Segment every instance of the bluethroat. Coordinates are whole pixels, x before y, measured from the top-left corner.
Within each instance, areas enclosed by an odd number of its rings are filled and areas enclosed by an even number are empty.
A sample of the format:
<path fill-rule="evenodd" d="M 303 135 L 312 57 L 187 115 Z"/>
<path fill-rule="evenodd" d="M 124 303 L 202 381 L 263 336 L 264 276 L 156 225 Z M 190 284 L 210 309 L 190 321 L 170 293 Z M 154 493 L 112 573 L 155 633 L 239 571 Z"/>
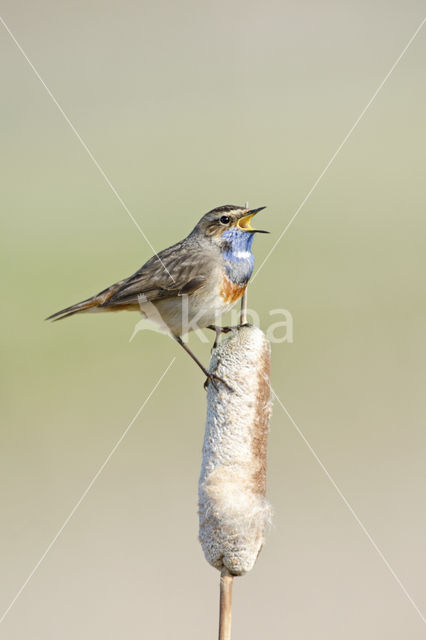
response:
<path fill-rule="evenodd" d="M 194 329 L 210 328 L 218 332 L 224 329 L 216 325 L 217 317 L 229 311 L 242 296 L 253 271 L 254 261 L 252 246 L 255 233 L 269 233 L 250 226 L 252 218 L 265 207 L 250 209 L 239 206 L 225 205 L 216 208 L 205 214 L 186 238 L 155 255 L 132 275 L 112 285 L 94 296 L 49 316 L 48 320 L 59 320 L 79 313 L 127 310 L 138 311 L 145 317 L 155 322 L 168 332 L 189 354 L 207 377 L 206 383 L 216 380 L 216 376 L 208 371 L 183 341 L 182 336 Z"/>

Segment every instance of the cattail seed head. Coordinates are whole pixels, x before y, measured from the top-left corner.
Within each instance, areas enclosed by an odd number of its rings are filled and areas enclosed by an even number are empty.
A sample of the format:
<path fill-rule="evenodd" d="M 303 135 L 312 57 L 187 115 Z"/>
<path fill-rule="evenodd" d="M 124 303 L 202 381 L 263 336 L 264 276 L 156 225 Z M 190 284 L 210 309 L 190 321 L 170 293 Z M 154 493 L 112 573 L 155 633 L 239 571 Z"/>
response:
<path fill-rule="evenodd" d="M 202 466 L 199 484 L 199 534 L 202 547 L 207 561 L 219 570 L 226 569 L 233 575 L 241 575 L 251 570 L 263 545 L 265 529 L 271 519 L 271 508 L 265 497 L 266 489 L 266 456 L 267 438 L 271 413 L 270 386 L 270 345 L 262 331 L 255 326 L 243 326 L 232 331 L 213 352 L 209 369 L 228 383 L 232 391 L 218 381 L 218 390 L 211 383 L 208 388 L 207 400 L 208 404 Z"/>

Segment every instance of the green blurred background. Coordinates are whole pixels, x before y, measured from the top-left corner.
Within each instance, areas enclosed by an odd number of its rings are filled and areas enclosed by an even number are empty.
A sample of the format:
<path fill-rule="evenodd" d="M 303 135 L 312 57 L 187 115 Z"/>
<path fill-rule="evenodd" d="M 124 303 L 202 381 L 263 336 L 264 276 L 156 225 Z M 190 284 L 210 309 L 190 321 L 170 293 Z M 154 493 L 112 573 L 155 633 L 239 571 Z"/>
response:
<path fill-rule="evenodd" d="M 138 317 L 130 313 L 79 317 L 52 325 L 42 318 L 134 272 L 152 253 L 4 28 L 0 27 L 2 152 L 1 168 L 3 308 L 1 333 L 3 358 L 0 488 L 2 509 L 0 613 L 7 607 L 172 358 L 177 360 L 2 624 L 0 636 L 9 639 L 216 638 L 219 574 L 205 563 L 197 538 L 197 489 L 206 402 L 200 373 L 178 346 L 162 335 L 144 331 L 128 342 Z M 4 0 L 1 14 L 157 250 L 185 236 L 203 212 L 224 203 L 268 205 L 261 222 L 273 235 L 256 238 L 255 250 L 258 266 L 423 18 L 424 2 L 239 2 L 29 2 Z M 269 326 L 269 309 L 285 307 L 294 317 L 294 343 L 273 345 L 272 385 L 421 610 L 426 611 L 424 370 L 425 348 L 425 69 L 426 33 L 423 29 L 249 290 L 249 304 L 260 313 L 262 328 Z M 253 573 L 235 582 L 233 638 L 423 639 L 424 624 L 281 408 L 275 403 L 269 446 L 269 497 L 275 509 L 274 526 Z M 207 363 L 209 348 L 192 337 L 190 344 Z"/>

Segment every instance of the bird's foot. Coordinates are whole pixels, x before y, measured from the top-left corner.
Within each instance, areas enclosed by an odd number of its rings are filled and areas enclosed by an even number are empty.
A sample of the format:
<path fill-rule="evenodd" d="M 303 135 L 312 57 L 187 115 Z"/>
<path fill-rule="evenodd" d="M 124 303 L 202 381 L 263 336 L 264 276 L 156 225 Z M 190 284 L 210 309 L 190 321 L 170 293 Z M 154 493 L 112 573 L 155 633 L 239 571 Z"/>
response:
<path fill-rule="evenodd" d="M 213 330 L 215 333 L 215 340 L 212 347 L 212 351 L 217 347 L 218 341 L 221 334 L 230 332 L 232 329 L 232 327 L 225 327 L 214 325 L 208 325 L 207 328 Z"/>
<path fill-rule="evenodd" d="M 219 391 L 218 382 L 222 383 L 229 391 L 233 392 L 234 390 L 225 380 L 214 373 L 208 372 L 207 377 L 203 385 L 205 390 L 207 390 L 210 383 L 211 383 L 217 392 Z"/>
<path fill-rule="evenodd" d="M 206 328 L 213 330 L 216 334 L 215 339 L 211 351 L 212 351 L 217 347 L 219 338 L 221 334 L 225 334 L 238 329 L 242 327 L 248 327 L 253 326 L 249 323 L 244 323 L 239 325 L 231 326 L 223 326 L 225 327 L 214 325 L 208 325 Z"/>

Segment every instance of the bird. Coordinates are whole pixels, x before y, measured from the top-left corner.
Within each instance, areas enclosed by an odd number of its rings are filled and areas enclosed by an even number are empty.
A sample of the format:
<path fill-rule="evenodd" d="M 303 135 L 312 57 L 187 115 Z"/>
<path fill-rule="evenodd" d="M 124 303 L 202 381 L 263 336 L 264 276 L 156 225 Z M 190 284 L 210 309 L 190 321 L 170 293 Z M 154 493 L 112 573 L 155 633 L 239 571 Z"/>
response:
<path fill-rule="evenodd" d="M 205 388 L 211 381 L 215 387 L 217 381 L 227 384 L 207 369 L 183 341 L 182 336 L 196 329 L 210 328 L 216 332 L 216 344 L 219 333 L 229 331 L 230 327 L 219 327 L 216 323 L 218 317 L 230 310 L 243 295 L 254 269 L 253 241 L 255 233 L 270 233 L 250 226 L 252 218 L 266 207 L 251 209 L 242 206 L 224 205 L 210 210 L 199 221 L 186 238 L 154 255 L 132 275 L 117 282 L 93 296 L 50 315 L 46 320 L 56 321 L 81 313 L 106 312 L 125 310 L 138 311 L 146 318 L 152 320 L 174 338 L 185 350 L 201 369 L 206 377 Z"/>

